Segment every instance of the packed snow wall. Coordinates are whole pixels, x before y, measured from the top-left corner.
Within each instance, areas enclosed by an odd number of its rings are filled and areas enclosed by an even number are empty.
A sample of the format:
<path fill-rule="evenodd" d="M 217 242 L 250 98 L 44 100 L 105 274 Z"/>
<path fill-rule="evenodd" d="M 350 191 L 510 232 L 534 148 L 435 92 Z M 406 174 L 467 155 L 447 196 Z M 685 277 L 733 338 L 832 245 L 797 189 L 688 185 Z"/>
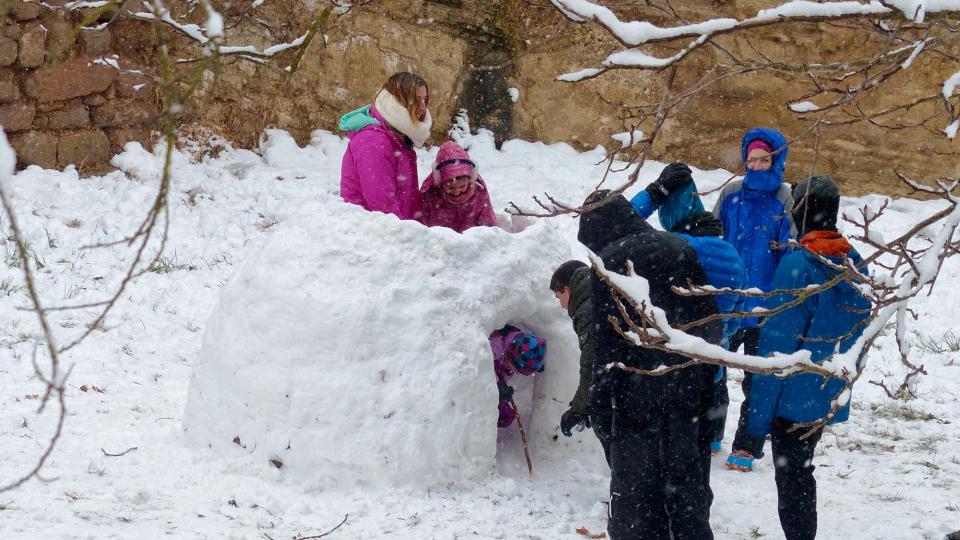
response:
<path fill-rule="evenodd" d="M 253 257 L 244 262 L 222 291 L 220 301 L 207 324 L 201 352 L 191 382 L 183 424 L 189 439 L 222 454 L 246 456 L 265 467 L 282 464 L 281 473 L 315 479 L 323 489 L 359 485 L 416 485 L 472 479 L 497 467 L 497 394 L 487 334 L 509 322 L 526 328 L 548 339 L 546 370 L 531 378 L 517 375 L 511 380 L 520 395 L 533 397 L 521 407 L 535 461 L 562 446 L 553 441 L 559 418 L 576 389 L 578 348 L 569 320 L 547 287 L 553 269 L 570 256 L 570 245 L 547 223 L 504 223 L 513 233 L 500 228 L 474 228 L 461 235 L 445 228 L 428 228 L 325 197 L 307 205 Z"/>

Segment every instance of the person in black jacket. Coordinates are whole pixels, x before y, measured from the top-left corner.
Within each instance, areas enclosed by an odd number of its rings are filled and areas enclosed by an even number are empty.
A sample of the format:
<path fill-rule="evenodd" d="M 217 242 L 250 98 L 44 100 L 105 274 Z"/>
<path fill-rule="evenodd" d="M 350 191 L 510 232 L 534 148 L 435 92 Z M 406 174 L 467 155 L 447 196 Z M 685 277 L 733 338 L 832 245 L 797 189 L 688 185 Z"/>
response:
<path fill-rule="evenodd" d="M 572 320 L 578 338 L 580 353 L 580 374 L 578 388 L 567 411 L 562 414 L 560 425 L 561 433 L 568 437 L 572 436 L 572 429 L 578 426 L 583 426 L 579 429 L 592 427 L 602 446 L 608 466 L 610 462 L 609 445 L 610 415 L 596 415 L 603 412 L 595 408 L 591 417 L 589 405 L 595 365 L 595 348 L 593 310 L 590 290 L 592 273 L 591 268 L 581 261 L 571 260 L 560 265 L 551 277 L 550 288 Z"/>
<path fill-rule="evenodd" d="M 708 519 L 712 496 L 707 478 L 709 446 L 700 429 L 704 400 L 709 399 L 711 382 L 717 367 L 696 365 L 654 377 L 635 374 L 614 368 L 596 376 L 601 380 L 590 405 L 612 410 L 610 536 L 615 540 L 638 539 L 711 540 L 713 536 Z M 651 302 L 664 311 L 670 324 L 675 327 L 719 312 L 713 297 L 676 295 L 670 287 L 708 284 L 707 278 L 690 245 L 681 237 L 655 230 L 637 214 L 624 196 L 604 190 L 592 194 L 584 204 L 603 203 L 580 216 L 578 240 L 602 259 L 606 270 L 626 275 L 628 262 L 632 262 L 634 271 L 649 282 Z M 591 283 L 596 335 L 597 366 L 620 362 L 629 367 L 649 370 L 684 363 L 687 359 L 681 355 L 632 345 L 617 333 L 607 317 L 622 318 L 612 299 L 612 290 L 600 276 L 594 275 Z M 688 331 L 712 343 L 720 343 L 723 323 L 714 321 Z"/>

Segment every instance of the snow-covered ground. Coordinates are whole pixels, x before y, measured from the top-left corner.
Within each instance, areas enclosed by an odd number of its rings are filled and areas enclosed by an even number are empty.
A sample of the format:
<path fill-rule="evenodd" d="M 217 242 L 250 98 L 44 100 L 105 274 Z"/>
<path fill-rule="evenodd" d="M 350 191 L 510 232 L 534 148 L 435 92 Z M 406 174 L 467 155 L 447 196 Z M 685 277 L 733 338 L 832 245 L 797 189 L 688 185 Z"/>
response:
<path fill-rule="evenodd" d="M 465 468 L 462 481 L 444 460 L 444 481 L 342 484 L 323 465 L 325 455 L 345 456 L 341 443 L 356 453 L 357 432 L 317 436 L 306 467 L 274 467 L 246 442 L 208 448 L 184 432 L 184 418 L 199 415 L 213 437 L 219 414 L 226 422 L 244 414 L 227 398 L 185 415 L 194 370 L 205 363 L 200 346 L 212 313 L 220 326 L 264 319 L 254 303 L 231 297 L 232 304 L 252 310 L 246 315 L 219 305 L 243 274 L 270 281 L 247 266 L 289 271 L 295 262 L 334 252 L 327 243 L 312 250 L 302 235 L 323 230 L 348 231 L 342 220 L 356 220 L 360 230 L 381 227 L 385 238 L 416 238 L 415 227 L 337 203 L 340 160 L 346 141 L 319 131 L 309 146 L 299 149 L 285 132 L 270 132 L 258 153 L 228 149 L 211 158 L 178 153 L 170 199 L 170 232 L 162 264 L 133 283 L 103 326 L 62 359 L 74 367 L 67 386 L 67 426 L 42 478 L 0 496 L 0 538 L 287 538 L 319 534 L 348 519 L 330 538 L 581 538 L 575 528 L 604 531 L 608 478 L 597 441 L 589 431 L 566 440 L 555 428 L 572 382 L 575 338 L 566 316 L 547 290 L 550 263 L 517 264 L 523 278 L 541 280 L 523 287 L 524 300 L 539 303 L 526 311 L 497 296 L 527 324 L 570 332 L 553 340 L 553 379 L 533 397 L 540 401 L 531 420 L 536 478 L 529 479 L 516 440 L 471 446 L 473 452 L 498 452 Z M 879 387 L 861 382 L 855 390 L 851 421 L 828 429 L 817 456 L 821 538 L 937 539 L 960 527 L 960 437 L 954 424 L 960 408 L 960 354 L 953 322 L 960 317 L 960 262 L 946 263 L 933 295 L 917 300 L 912 359 L 928 368 L 910 401 L 892 402 Z M 85 250 L 84 246 L 123 238 L 137 228 L 154 194 L 162 160 L 132 143 L 114 162 L 122 171 L 80 181 L 75 173 L 28 168 L 8 184 L 40 274 L 38 280 L 47 306 L 100 301 L 119 281 L 132 254 L 125 246 Z M 3 442 L 0 482 L 10 481 L 31 468 L 51 433 L 53 414 L 36 415 L 37 394 L 43 392 L 31 365 L 36 327 L 5 230 L 0 267 L 0 431 Z M 499 152 L 487 136 L 475 136 L 470 149 L 499 209 L 513 201 L 531 207 L 530 195 L 546 191 L 568 202 L 580 202 L 602 176 L 602 151 L 579 153 L 566 145 L 508 141 Z M 725 471 L 719 456 L 714 460 L 712 524 L 717 538 L 781 538 L 770 457 L 749 474 Z M 555 261 L 586 256 L 576 241 L 577 220 L 560 216 L 537 223 L 520 232 L 561 246 Z M 265 372 L 259 390 L 248 375 L 242 392 L 267 398 L 290 387 L 309 388 L 309 362 L 289 371 L 289 359 L 276 357 L 276 372 Z M 434 303 L 451 300 L 449 287 L 424 287 L 425 293 L 408 295 L 408 312 L 395 314 L 394 326 L 366 329 L 379 335 L 399 334 Z M 889 238 L 943 206 L 939 202 L 893 201 L 879 231 Z M 357 303 L 372 301 L 378 291 L 360 288 L 350 277 L 349 264 L 362 271 L 365 257 L 351 258 L 323 257 L 310 276 L 342 276 L 344 291 L 355 293 Z M 867 379 L 895 381 L 902 372 L 892 335 L 886 335 L 870 354 Z M 410 447 L 409 435 L 422 443 L 425 431 L 402 415 L 379 440 L 366 440 L 377 449 Z M 51 311 L 50 318 L 62 344 L 83 331 L 93 311 Z M 494 434 L 487 418 L 472 423 L 461 413 L 432 418 L 449 435 Z M 433 328 L 452 336 L 482 336 L 494 328 L 464 328 L 464 321 L 432 320 Z M 374 383 L 340 381 L 345 401 L 374 396 Z M 444 257 L 464 253 L 465 239 L 430 231 L 430 241 L 449 248 Z M 450 450 L 423 447 L 403 457 L 421 467 L 435 457 L 449 459 Z M 299 282 L 278 274 L 276 298 L 297 300 Z M 335 409 L 308 412 L 321 425 L 350 428 Z M 498 230 L 476 235 L 478 254 L 498 243 L 510 248 Z M 729 173 L 695 170 L 701 191 L 720 184 Z M 494 399 L 492 373 L 465 370 L 460 376 L 489 377 L 490 393 L 471 391 L 465 399 Z M 844 209 L 881 204 L 883 196 L 844 200 Z M 408 275 L 444 269 L 404 258 Z M 732 381 L 728 445 L 741 393 Z M 477 326 L 503 322 L 478 305 Z M 509 287 L 508 274 L 498 269 L 486 287 Z M 647 163 L 639 186 L 655 178 L 663 164 Z M 265 350 L 258 369 L 266 370 L 277 351 Z M 420 171 L 428 170 L 431 154 L 420 151 Z M 223 331 L 207 340 L 244 337 Z M 204 351 L 230 350 L 222 344 L 204 345 Z M 496 413 L 494 403 L 472 415 Z M 384 424 L 359 422 L 357 430 Z M 300 240 L 286 244 L 285 230 Z M 232 392 L 225 376 L 222 397 Z M 525 226 L 503 217 L 517 231 Z M 429 390 L 400 385 L 405 392 Z M 402 404 L 402 394 L 385 396 Z M 334 297 L 347 301 L 342 289 Z"/>

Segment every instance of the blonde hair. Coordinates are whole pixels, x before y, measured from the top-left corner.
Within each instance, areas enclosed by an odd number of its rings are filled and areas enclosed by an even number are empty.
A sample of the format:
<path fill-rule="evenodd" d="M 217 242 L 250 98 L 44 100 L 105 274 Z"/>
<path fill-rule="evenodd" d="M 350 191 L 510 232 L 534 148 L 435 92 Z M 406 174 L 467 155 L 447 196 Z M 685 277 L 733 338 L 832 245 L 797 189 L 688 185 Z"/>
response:
<path fill-rule="evenodd" d="M 418 112 L 419 104 L 417 94 L 417 88 L 422 87 L 428 88 L 427 103 L 429 103 L 429 87 L 426 81 L 421 77 L 413 73 L 407 72 L 399 72 L 392 75 L 384 84 L 383 89 L 388 91 L 392 95 L 405 107 L 409 114 L 412 122 L 418 123 L 422 120 L 418 117 Z"/>

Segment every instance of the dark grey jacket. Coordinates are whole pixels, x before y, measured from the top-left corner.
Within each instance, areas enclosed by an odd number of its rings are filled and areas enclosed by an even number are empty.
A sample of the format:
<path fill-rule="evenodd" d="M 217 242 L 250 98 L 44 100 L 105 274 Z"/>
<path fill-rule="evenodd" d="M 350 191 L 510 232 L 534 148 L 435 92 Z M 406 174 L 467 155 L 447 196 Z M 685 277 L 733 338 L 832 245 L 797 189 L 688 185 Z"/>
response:
<path fill-rule="evenodd" d="M 595 361 L 595 345 L 593 317 L 593 309 L 591 299 L 591 285 L 592 269 L 588 266 L 575 271 L 571 277 L 570 284 L 570 297 L 567 310 L 573 322 L 574 329 L 578 337 L 580 352 L 580 372 L 579 385 L 571 404 L 571 409 L 580 414 L 587 414 L 591 386 Z"/>

